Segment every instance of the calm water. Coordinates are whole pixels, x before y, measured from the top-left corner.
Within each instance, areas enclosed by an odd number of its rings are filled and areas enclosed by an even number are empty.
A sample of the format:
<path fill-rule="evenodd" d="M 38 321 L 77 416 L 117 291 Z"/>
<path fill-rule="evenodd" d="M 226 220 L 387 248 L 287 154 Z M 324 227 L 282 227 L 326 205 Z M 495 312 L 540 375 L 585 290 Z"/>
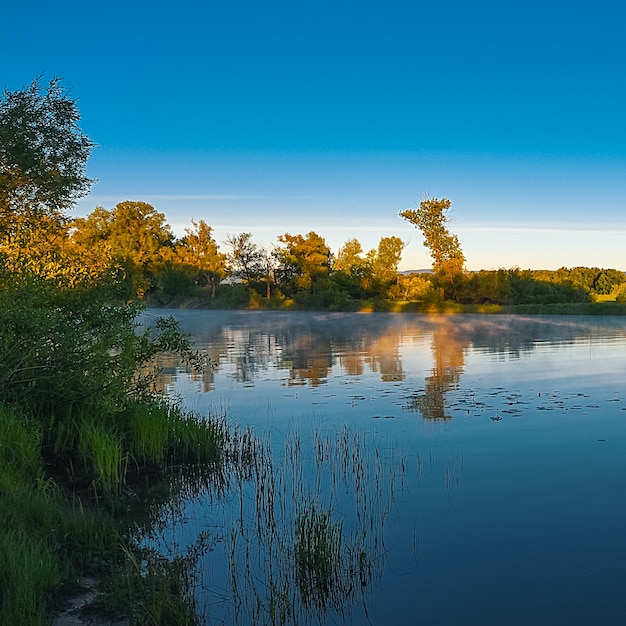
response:
<path fill-rule="evenodd" d="M 229 424 L 250 425 L 267 450 L 264 467 L 235 479 L 220 497 L 210 490 L 189 498 L 180 515 L 169 521 L 153 541 L 170 554 L 182 553 L 201 536 L 203 540 L 197 594 L 208 623 L 260 623 L 285 622 L 332 624 L 623 624 L 626 620 L 626 324 L 625 318 L 485 316 L 417 316 L 413 315 L 176 311 L 174 315 L 214 365 L 202 375 L 192 375 L 172 363 L 165 363 L 163 386 L 189 408 L 202 413 L 227 413 Z M 310 510 L 329 512 L 330 525 L 343 537 L 332 558 L 333 578 L 307 595 L 294 548 L 298 520 Z"/>

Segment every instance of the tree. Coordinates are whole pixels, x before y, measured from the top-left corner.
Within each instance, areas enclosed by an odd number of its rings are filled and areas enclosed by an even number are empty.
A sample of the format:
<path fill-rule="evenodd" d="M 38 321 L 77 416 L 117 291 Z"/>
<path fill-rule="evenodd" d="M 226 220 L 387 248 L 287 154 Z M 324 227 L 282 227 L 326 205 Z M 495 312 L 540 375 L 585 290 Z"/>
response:
<path fill-rule="evenodd" d="M 370 260 L 374 278 L 381 283 L 386 283 L 388 284 L 397 280 L 397 269 L 402 257 L 402 253 L 406 245 L 400 238 L 393 236 L 391 237 L 384 237 L 380 239 L 377 250 L 373 250 L 367 255 Z"/>
<path fill-rule="evenodd" d="M 259 279 L 264 273 L 265 269 L 265 257 L 263 249 L 257 244 L 253 242 L 251 233 L 243 233 L 236 235 L 228 235 L 226 239 L 226 244 L 232 249 L 227 257 L 233 275 L 241 279 L 249 285 L 254 281 Z"/>
<path fill-rule="evenodd" d="M 433 270 L 443 296 L 446 291 L 453 294 L 456 284 L 463 275 L 465 259 L 457 237 L 448 230 L 446 212 L 451 208 L 451 201 L 447 199 L 426 198 L 420 202 L 418 209 L 407 210 L 400 212 L 399 216 L 408 221 L 421 231 L 424 238 L 424 246 L 428 248 L 433 259 Z"/>
<path fill-rule="evenodd" d="M 363 295 L 363 287 L 362 282 L 367 269 L 366 259 L 361 256 L 363 252 L 362 244 L 354 238 L 347 241 L 339 250 L 330 275 L 331 280 L 338 292 L 338 300 L 345 301 L 346 298 L 355 299 L 360 299 Z"/>
<path fill-rule="evenodd" d="M 244 281 L 249 289 L 251 298 L 253 294 L 253 283 L 265 283 L 265 293 L 268 300 L 271 296 L 272 287 L 275 283 L 275 272 L 277 261 L 274 251 L 259 245 L 252 241 L 252 233 L 242 233 L 238 235 L 228 235 L 226 242 L 232 250 L 227 256 L 229 268 L 233 275 Z"/>
<path fill-rule="evenodd" d="M 363 265 L 365 261 L 361 255 L 363 252 L 362 244 L 355 238 L 354 238 L 347 241 L 340 249 L 333 269 L 336 271 L 341 271 L 349 274 L 353 272 L 357 272 Z"/>
<path fill-rule="evenodd" d="M 111 211 L 99 206 L 85 219 L 78 219 L 73 222 L 72 238 L 77 245 L 82 247 L 84 252 L 89 249 L 92 255 L 99 255 L 123 269 L 127 280 L 137 295 L 142 296 L 152 285 L 154 274 L 162 263 L 174 260 L 174 238 L 164 214 L 159 212 L 150 204 L 138 201 L 126 201 L 118 203 Z"/>
<path fill-rule="evenodd" d="M 389 290 L 389 297 L 396 300 L 415 301 L 424 299 L 431 289 L 431 284 L 429 275 L 415 273 L 407 275 L 398 275 L 398 279 L 397 284 L 391 286 Z"/>
<path fill-rule="evenodd" d="M 208 225 L 202 220 L 198 223 L 192 220 L 193 229 L 185 229 L 186 234 L 179 242 L 177 248 L 177 256 L 182 263 L 194 268 L 196 274 L 195 282 L 201 286 L 210 285 L 212 298 L 215 296 L 217 285 L 226 275 L 226 255 L 219 252 L 219 248 L 212 235 L 212 227 Z"/>
<path fill-rule="evenodd" d="M 75 101 L 69 97 L 56 78 L 51 80 L 47 88 L 42 88 L 39 77 L 25 89 L 13 92 L 5 90 L 0 99 L 0 256 L 6 268 L 14 272 L 35 274 L 67 284 L 74 284 L 91 273 L 88 267 L 77 266 L 64 252 L 67 218 L 66 213 L 79 198 L 87 194 L 94 181 L 88 178 L 85 173 L 87 159 L 94 144 L 78 127 L 80 117 Z"/>
<path fill-rule="evenodd" d="M 70 255 L 83 265 L 90 268 L 93 273 L 102 276 L 115 267 L 113 256 L 111 238 L 111 212 L 103 207 L 98 206 L 85 218 L 75 218 L 69 225 L 69 236 L 65 245 Z"/>
<path fill-rule="evenodd" d="M 58 228 L 63 225 L 67 212 L 78 199 L 86 195 L 95 181 L 85 176 L 86 163 L 94 143 L 78 128 L 80 117 L 76 103 L 62 87 L 58 78 L 53 78 L 45 89 L 41 85 L 41 78 L 37 78 L 25 89 L 12 92 L 5 90 L 0 101 L 0 234 L 5 241 L 13 239 L 22 231 L 47 225 Z"/>
<path fill-rule="evenodd" d="M 279 236 L 278 240 L 286 246 L 277 250 L 278 258 L 281 264 L 281 271 L 285 282 L 290 283 L 298 290 L 310 290 L 314 284 L 329 275 L 331 262 L 331 252 L 323 237 L 312 231 L 305 236 L 286 234 Z"/>
<path fill-rule="evenodd" d="M 380 239 L 378 247 L 369 251 L 366 256 L 364 268 L 361 274 L 361 284 L 363 289 L 379 297 L 386 297 L 388 289 L 393 282 L 397 282 L 397 267 L 401 259 L 402 252 L 405 246 L 404 242 L 399 237 L 384 237 Z"/>

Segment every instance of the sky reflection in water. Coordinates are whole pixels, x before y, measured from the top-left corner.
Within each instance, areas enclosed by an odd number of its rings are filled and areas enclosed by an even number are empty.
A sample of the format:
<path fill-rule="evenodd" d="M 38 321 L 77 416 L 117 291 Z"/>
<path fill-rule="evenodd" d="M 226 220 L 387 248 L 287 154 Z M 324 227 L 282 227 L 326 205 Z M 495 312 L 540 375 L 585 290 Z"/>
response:
<path fill-rule="evenodd" d="M 388 623 L 417 624 L 619 624 L 626 613 L 626 598 L 622 591 L 626 570 L 626 542 L 622 539 L 626 515 L 626 393 L 626 321 L 622 318 L 467 316 L 178 311 L 174 314 L 215 366 L 199 376 L 164 361 L 163 386 L 193 410 L 204 412 L 226 407 L 231 422 L 253 425 L 257 433 L 270 433 L 272 449 L 281 455 L 284 434 L 296 432 L 306 448 L 316 432 L 338 433 L 345 425 L 381 454 L 392 494 L 384 505 L 385 522 L 376 545 L 381 557 L 361 601 L 350 601 L 343 616 L 332 610 L 316 615 L 311 623 Z M 333 495 L 332 504 L 347 526 L 355 526 L 355 499 Z M 191 533 L 212 515 L 208 502 L 198 502 L 189 517 L 197 521 L 174 533 Z M 222 561 L 218 549 L 210 553 L 211 567 L 204 584 L 216 587 Z"/>

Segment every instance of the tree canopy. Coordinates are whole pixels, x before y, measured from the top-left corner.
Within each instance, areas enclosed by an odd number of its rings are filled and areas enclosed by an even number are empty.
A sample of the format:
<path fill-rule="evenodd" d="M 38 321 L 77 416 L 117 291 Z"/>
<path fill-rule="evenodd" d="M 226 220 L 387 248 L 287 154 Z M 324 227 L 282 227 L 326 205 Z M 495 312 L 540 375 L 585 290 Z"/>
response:
<path fill-rule="evenodd" d="M 61 223 L 66 213 L 78 199 L 86 195 L 94 182 L 86 174 L 86 163 L 94 144 L 82 131 L 78 124 L 80 116 L 76 103 L 61 85 L 60 79 L 54 77 L 45 88 L 41 84 L 41 78 L 37 78 L 26 88 L 16 91 L 5 90 L 0 101 L 0 233 L 5 237 L 14 235 L 17 229 L 38 224 L 45 218 L 55 224 Z"/>
<path fill-rule="evenodd" d="M 277 238 L 285 246 L 277 249 L 278 258 L 281 264 L 280 270 L 288 282 L 292 282 L 296 289 L 310 289 L 313 284 L 329 274 L 331 263 L 331 252 L 324 238 L 312 231 L 305 236 L 286 233 Z"/>
<path fill-rule="evenodd" d="M 457 289 L 459 280 L 464 270 L 465 259 L 456 235 L 452 234 L 447 227 L 448 220 L 446 214 L 452 204 L 450 200 L 446 198 L 439 199 L 427 197 L 421 201 L 418 208 L 400 212 L 400 217 L 408 221 L 421 231 L 424 238 L 424 246 L 428 248 L 433 259 L 433 270 L 439 286 L 442 299 L 446 297 L 457 298 Z"/>
<path fill-rule="evenodd" d="M 459 262 L 463 265 L 464 257 L 457 236 L 451 233 L 447 227 L 448 220 L 446 214 L 452 204 L 449 199 L 426 198 L 420 202 L 418 209 L 405 210 L 400 213 L 400 217 L 408 221 L 421 231 L 424 238 L 424 246 L 428 248 L 433 259 L 433 269 L 436 273 L 442 271 L 446 263 L 452 260 Z"/>

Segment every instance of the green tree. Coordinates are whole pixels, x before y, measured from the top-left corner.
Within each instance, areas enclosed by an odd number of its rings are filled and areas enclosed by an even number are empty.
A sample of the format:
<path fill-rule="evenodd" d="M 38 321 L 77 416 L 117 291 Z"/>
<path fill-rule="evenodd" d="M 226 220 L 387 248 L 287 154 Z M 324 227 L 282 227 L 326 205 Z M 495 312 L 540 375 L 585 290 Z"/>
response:
<path fill-rule="evenodd" d="M 447 199 L 426 198 L 420 202 L 418 209 L 411 209 L 400 212 L 399 216 L 408 221 L 421 231 L 424 238 L 424 246 L 428 248 L 433 261 L 433 271 L 442 296 L 448 295 L 454 297 L 457 285 L 462 281 L 465 260 L 457 236 L 451 233 L 447 227 L 448 220 L 446 214 L 451 206 L 451 201 Z"/>
<path fill-rule="evenodd" d="M 363 250 L 361 243 L 355 238 L 347 241 L 339 250 L 333 266 L 330 278 L 337 293 L 336 300 L 342 302 L 344 306 L 348 306 L 347 300 L 353 300 L 360 299 L 363 295 L 363 289 L 362 282 L 367 269 L 366 259 L 362 256 Z"/>
<path fill-rule="evenodd" d="M 252 241 L 252 233 L 243 233 L 236 235 L 228 235 L 226 242 L 232 250 L 227 256 L 229 268 L 232 274 L 245 282 L 251 292 L 255 283 L 265 283 L 266 298 L 270 299 L 272 286 L 275 282 L 276 256 L 272 251 Z"/>
<path fill-rule="evenodd" d="M 185 229 L 186 235 L 179 241 L 176 249 L 178 258 L 183 264 L 195 269 L 195 282 L 201 286 L 210 286 L 212 298 L 215 296 L 217 285 L 227 275 L 226 264 L 227 256 L 219 251 L 219 247 L 212 235 L 212 227 L 202 220 L 197 223 L 192 220 L 193 229 Z"/>
<path fill-rule="evenodd" d="M 76 201 L 88 193 L 94 181 L 86 176 L 86 162 L 94 144 L 79 128 L 80 117 L 75 100 L 69 97 L 56 77 L 44 88 L 39 77 L 27 87 L 17 91 L 4 91 L 0 100 L 0 251 L 7 266 L 15 271 L 29 271 L 65 279 L 72 273 L 61 250 L 65 234 L 64 229 L 68 218 L 66 214 Z"/>
<path fill-rule="evenodd" d="M 113 255 L 110 224 L 112 219 L 111 212 L 103 207 L 97 207 L 85 218 L 76 218 L 69 223 L 69 237 L 65 244 L 69 254 L 84 267 L 89 267 L 92 273 L 99 276 L 105 275 L 116 267 Z M 117 269 L 122 273 L 123 267 L 118 264 Z"/>
<path fill-rule="evenodd" d="M 30 225 L 44 217 L 61 226 L 67 212 L 79 198 L 88 193 L 94 181 L 87 177 L 85 171 L 87 160 L 94 144 L 78 127 L 80 117 L 75 100 L 71 99 L 62 87 L 58 78 L 52 79 L 46 89 L 41 86 L 41 79 L 37 78 L 27 88 L 13 92 L 5 90 L 0 101 L 0 227 L 5 237 L 23 221 Z"/>
<path fill-rule="evenodd" d="M 483 270 L 473 273 L 467 277 L 464 283 L 460 299 L 463 303 L 486 304 L 508 304 L 510 297 L 510 284 L 509 271 L 502 269 L 495 271 L 489 271 Z"/>
<path fill-rule="evenodd" d="M 311 290 L 314 285 L 329 275 L 331 264 L 331 252 L 323 237 L 312 231 L 305 236 L 286 234 L 279 236 L 278 240 L 285 246 L 277 249 L 277 256 L 280 263 L 280 271 L 283 281 L 299 290 Z"/>
<path fill-rule="evenodd" d="M 364 258 L 362 257 L 363 249 L 361 243 L 355 238 L 353 238 L 344 243 L 344 245 L 339 249 L 333 270 L 337 271 L 341 271 L 349 274 L 350 273 L 358 272 L 363 266 L 365 262 Z"/>
<path fill-rule="evenodd" d="M 264 252 L 261 246 L 253 241 L 251 233 L 241 233 L 236 235 L 228 235 L 226 239 L 226 243 L 231 250 L 227 257 L 231 272 L 235 277 L 239 278 L 249 285 L 260 278 L 264 274 L 265 266 Z"/>
<path fill-rule="evenodd" d="M 111 211 L 99 206 L 85 219 L 78 219 L 73 222 L 72 239 L 84 251 L 89 248 L 92 254 L 100 254 L 106 261 L 123 269 L 127 282 L 135 293 L 141 297 L 153 286 L 154 276 L 163 263 L 174 260 L 174 238 L 163 214 L 159 212 L 150 204 L 139 201 L 125 201 L 118 203 Z"/>
<path fill-rule="evenodd" d="M 400 238 L 394 236 L 381 238 L 377 249 L 367 255 L 370 260 L 374 278 L 381 283 L 386 283 L 388 284 L 397 280 L 397 269 L 402 257 L 402 253 L 406 245 Z"/>
<path fill-rule="evenodd" d="M 427 297 L 432 287 L 430 279 L 430 275 L 426 275 L 417 273 L 413 273 L 408 275 L 398 275 L 398 279 L 397 284 L 390 287 L 389 294 L 391 298 L 396 300 L 415 301 L 422 300 Z"/>
<path fill-rule="evenodd" d="M 598 294 L 605 295 L 610 294 L 615 291 L 616 293 L 619 287 L 626 282 L 626 275 L 621 271 L 614 269 L 601 269 L 594 281 L 593 287 L 593 291 Z"/>
<path fill-rule="evenodd" d="M 402 256 L 402 252 L 405 247 L 404 241 L 397 237 L 384 237 L 380 239 L 378 247 L 369 251 L 366 256 L 364 270 L 362 274 L 361 282 L 363 289 L 378 297 L 386 297 L 388 290 L 392 283 L 397 282 L 397 268 Z"/>

